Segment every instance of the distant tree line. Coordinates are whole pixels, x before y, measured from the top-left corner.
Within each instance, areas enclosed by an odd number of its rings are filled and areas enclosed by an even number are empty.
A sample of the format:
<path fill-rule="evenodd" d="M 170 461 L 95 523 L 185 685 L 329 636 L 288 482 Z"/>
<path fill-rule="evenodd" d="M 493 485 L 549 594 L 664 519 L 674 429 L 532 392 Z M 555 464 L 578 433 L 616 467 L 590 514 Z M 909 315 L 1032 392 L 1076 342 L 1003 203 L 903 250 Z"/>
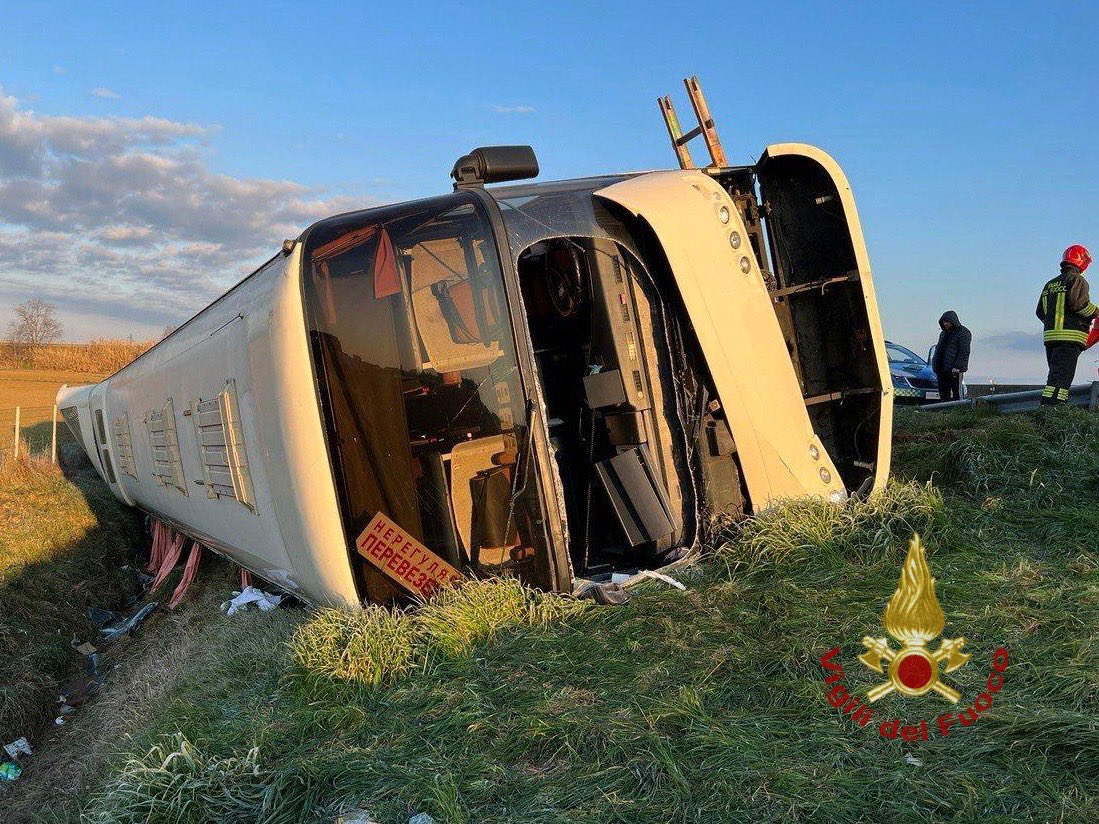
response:
<path fill-rule="evenodd" d="M 99 339 L 77 344 L 59 343 L 63 330 L 55 306 L 37 298 L 28 300 L 13 308 L 13 317 L 8 324 L 6 346 L 0 347 L 0 368 L 64 370 L 97 375 L 110 374 L 131 361 L 154 344 L 157 340 L 134 341 L 132 335 L 127 339 Z M 164 331 L 169 333 L 174 326 Z"/>
<path fill-rule="evenodd" d="M 17 305 L 13 309 L 14 318 L 8 323 L 8 341 L 17 346 L 35 347 L 55 343 L 60 340 L 63 330 L 62 324 L 57 318 L 56 307 L 40 299 L 34 298 Z"/>

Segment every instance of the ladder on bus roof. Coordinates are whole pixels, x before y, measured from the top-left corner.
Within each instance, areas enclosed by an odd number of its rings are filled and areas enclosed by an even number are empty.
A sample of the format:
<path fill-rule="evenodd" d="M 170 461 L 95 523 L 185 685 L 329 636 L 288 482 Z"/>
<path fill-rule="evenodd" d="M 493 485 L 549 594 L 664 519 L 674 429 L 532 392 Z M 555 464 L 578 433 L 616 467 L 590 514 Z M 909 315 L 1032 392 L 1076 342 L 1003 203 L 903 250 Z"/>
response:
<path fill-rule="evenodd" d="M 701 135 L 704 139 L 712 162 L 712 167 L 723 168 L 729 165 L 700 85 L 697 76 L 692 76 L 683 80 L 699 125 L 687 133 L 683 133 L 670 96 L 658 97 L 658 104 L 666 124 L 670 138 L 681 168 L 686 169 L 695 168 L 687 145 L 693 139 Z"/>

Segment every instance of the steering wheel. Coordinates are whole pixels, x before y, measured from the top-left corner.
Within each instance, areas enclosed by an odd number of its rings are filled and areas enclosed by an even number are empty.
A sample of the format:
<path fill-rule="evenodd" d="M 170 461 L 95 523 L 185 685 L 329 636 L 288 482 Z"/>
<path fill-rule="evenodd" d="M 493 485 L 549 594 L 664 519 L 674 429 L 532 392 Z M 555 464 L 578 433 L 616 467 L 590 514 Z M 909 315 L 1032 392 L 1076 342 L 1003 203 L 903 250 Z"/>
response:
<path fill-rule="evenodd" d="M 570 317 L 576 313 L 583 298 L 580 254 L 571 243 L 560 243 L 553 245 L 546 258 L 546 282 L 551 301 L 558 314 L 563 317 Z"/>

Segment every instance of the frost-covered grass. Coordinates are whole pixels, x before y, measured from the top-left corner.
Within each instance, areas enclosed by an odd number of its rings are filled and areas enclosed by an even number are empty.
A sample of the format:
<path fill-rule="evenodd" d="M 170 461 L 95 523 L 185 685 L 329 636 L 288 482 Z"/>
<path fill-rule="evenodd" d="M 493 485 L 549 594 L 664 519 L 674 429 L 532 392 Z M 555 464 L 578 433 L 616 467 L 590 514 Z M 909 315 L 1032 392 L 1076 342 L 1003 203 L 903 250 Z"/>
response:
<path fill-rule="evenodd" d="M 900 415 L 895 482 L 879 499 L 838 509 L 813 503 L 792 504 L 727 529 L 705 562 L 677 574 L 690 586 L 686 592 L 647 582 L 624 608 L 594 607 L 531 592 L 512 582 L 474 582 L 419 610 L 319 611 L 285 629 L 283 646 L 246 643 L 266 616 L 224 625 L 111 768 L 89 787 L 84 814 L 94 821 L 332 821 L 339 810 L 364 807 L 380 822 L 400 822 L 420 810 L 447 822 L 928 821 L 1099 820 L 1099 569 L 1093 547 L 1099 526 L 1099 416 L 1061 409 L 1058 413 L 1019 417 Z M 972 661 L 947 677 L 969 703 L 984 685 L 995 648 L 1007 646 L 1012 660 L 993 708 L 973 727 L 912 744 L 882 739 L 874 727 L 859 729 L 826 702 L 820 656 L 839 646 L 848 688 L 862 694 L 882 678 L 856 661 L 864 634 L 882 635 L 881 619 L 913 530 L 922 535 L 947 620 L 946 637 L 964 635 Z M 873 705 L 876 717 L 916 720 L 959 709 L 940 699 L 888 697 Z"/>

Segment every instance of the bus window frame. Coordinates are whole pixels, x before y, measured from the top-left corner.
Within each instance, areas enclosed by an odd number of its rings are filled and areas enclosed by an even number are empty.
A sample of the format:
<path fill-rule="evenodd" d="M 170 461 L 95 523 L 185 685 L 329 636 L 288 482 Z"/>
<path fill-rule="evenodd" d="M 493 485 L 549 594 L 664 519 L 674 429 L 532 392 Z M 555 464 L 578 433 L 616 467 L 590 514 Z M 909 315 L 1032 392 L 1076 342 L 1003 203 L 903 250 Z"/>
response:
<path fill-rule="evenodd" d="M 530 334 L 526 321 L 513 254 L 507 241 L 506 229 L 498 204 L 483 189 L 470 187 L 445 195 L 333 216 L 310 226 L 299 238 L 302 251 L 298 263 L 298 287 L 304 310 L 308 312 L 306 289 L 308 257 L 310 236 L 317 227 L 339 218 L 348 219 L 355 215 L 369 220 L 369 213 L 433 203 L 443 205 L 448 200 L 455 206 L 470 204 L 479 209 L 487 222 L 500 266 L 504 294 L 525 406 L 530 411 L 529 420 L 523 423 L 529 426 L 528 447 L 530 453 L 524 462 L 529 468 L 532 457 L 537 470 L 533 475 L 543 523 L 539 524 L 546 537 L 547 564 L 554 589 L 565 592 L 572 591 L 573 572 L 569 558 L 560 505 L 560 489 L 553 471 L 548 429 L 542 412 L 543 406 L 535 370 Z M 320 393 L 314 392 L 321 417 L 326 459 L 341 504 L 338 508 L 342 532 L 347 535 L 347 515 L 340 473 L 333 460 L 332 437 Z M 323 365 L 317 362 L 309 336 L 309 323 L 307 318 L 301 330 L 305 336 L 314 381 L 322 379 Z M 354 543 L 348 540 L 349 561 L 356 555 Z"/>
<path fill-rule="evenodd" d="M 571 592 L 575 580 L 564 527 L 563 489 L 555 468 L 555 461 L 550 444 L 548 425 L 544 415 L 545 404 L 537 376 L 531 336 L 526 317 L 516 263 L 517 253 L 511 246 L 506 224 L 496 199 L 482 187 L 468 187 L 461 190 L 471 193 L 482 205 L 489 222 L 502 272 L 507 307 L 514 339 L 525 406 L 529 413 L 527 447 L 530 452 L 525 463 L 529 466 L 532 457 L 537 468 L 536 483 L 548 539 L 547 551 L 555 587 L 558 591 Z"/>

